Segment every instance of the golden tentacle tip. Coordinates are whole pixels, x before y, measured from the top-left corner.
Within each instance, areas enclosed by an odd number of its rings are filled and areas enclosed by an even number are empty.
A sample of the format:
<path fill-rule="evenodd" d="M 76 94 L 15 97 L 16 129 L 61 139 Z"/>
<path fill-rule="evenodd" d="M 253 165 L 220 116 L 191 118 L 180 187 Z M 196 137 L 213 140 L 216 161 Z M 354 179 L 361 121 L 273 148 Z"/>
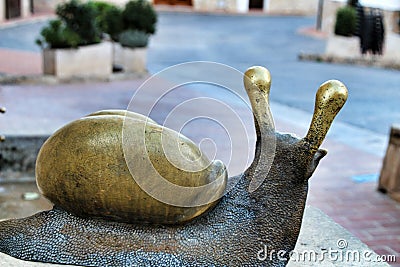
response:
<path fill-rule="evenodd" d="M 308 132 L 305 138 L 305 140 L 311 144 L 314 149 L 319 148 L 323 141 L 334 119 L 341 109 L 345 103 L 347 99 L 348 95 L 348 91 L 346 87 L 342 82 L 335 80 L 329 80 L 321 85 L 316 93 L 315 106 L 314 112 L 310 127 Z"/>
<path fill-rule="evenodd" d="M 244 83 L 246 90 L 250 90 L 254 85 L 261 91 L 266 94 L 269 95 L 271 83 L 271 76 L 269 70 L 264 67 L 260 66 L 254 66 L 247 69 L 247 70 L 244 75 Z"/>
<path fill-rule="evenodd" d="M 316 96 L 316 107 L 324 108 L 329 106 L 333 111 L 337 109 L 336 113 L 342 108 L 346 101 L 348 97 L 348 91 L 345 85 L 341 82 L 337 80 L 329 80 L 322 84 L 318 90 Z"/>

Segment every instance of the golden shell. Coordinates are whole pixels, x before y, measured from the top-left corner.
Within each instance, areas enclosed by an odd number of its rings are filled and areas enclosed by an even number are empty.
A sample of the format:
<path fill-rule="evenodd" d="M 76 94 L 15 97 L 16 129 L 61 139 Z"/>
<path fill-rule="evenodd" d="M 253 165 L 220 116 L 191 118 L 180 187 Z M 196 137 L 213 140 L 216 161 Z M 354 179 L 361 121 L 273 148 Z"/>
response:
<path fill-rule="evenodd" d="M 145 116 L 136 113 L 119 110 L 108 110 L 94 113 L 66 125 L 51 136 L 42 147 L 37 158 L 36 169 L 37 184 L 42 194 L 57 206 L 77 215 L 85 217 L 97 217 L 127 222 L 171 224 L 187 222 L 202 214 L 216 204 L 226 187 L 227 175 L 225 166 L 219 161 L 210 162 L 194 143 L 183 135 L 172 130 L 161 126 Z M 146 193 L 137 183 L 138 178 L 142 181 L 158 181 L 160 174 L 165 180 L 179 187 L 200 188 L 211 185 L 211 189 L 201 191 L 202 198 L 212 200 L 207 203 L 195 206 L 178 206 L 160 201 Z M 129 147 L 129 161 L 134 162 L 137 171 L 129 169 L 123 147 L 123 132 L 124 122 L 129 128 L 129 139 L 142 138 L 145 129 L 144 137 L 146 142 L 147 156 L 134 149 L 140 147 L 133 142 Z M 178 139 L 180 149 L 176 149 L 171 153 L 182 155 L 173 159 L 180 161 L 178 165 L 185 166 L 190 163 L 184 161 L 183 158 L 191 160 L 190 164 L 197 166 L 198 171 L 186 171 L 182 168 L 170 162 L 163 151 L 165 145 L 173 148 Z M 163 193 L 174 196 L 178 200 L 183 197 L 189 198 L 182 201 L 194 204 L 199 197 L 199 193 L 187 196 L 168 191 Z M 157 172 L 148 172 L 142 161 L 145 157 L 149 157 L 152 167 Z M 140 177 L 134 176 L 138 173 L 146 173 Z M 151 185 L 157 188 L 157 183 Z"/>

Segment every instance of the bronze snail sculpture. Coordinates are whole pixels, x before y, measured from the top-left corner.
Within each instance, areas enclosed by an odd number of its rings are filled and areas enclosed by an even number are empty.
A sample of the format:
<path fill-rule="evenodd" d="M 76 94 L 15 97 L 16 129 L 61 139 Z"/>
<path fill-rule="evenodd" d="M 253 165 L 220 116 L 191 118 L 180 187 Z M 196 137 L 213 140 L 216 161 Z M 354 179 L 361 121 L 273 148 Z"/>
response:
<path fill-rule="evenodd" d="M 121 161 L 121 122 L 124 118 L 138 124 L 148 123 L 146 134 L 150 131 L 168 130 L 154 124 L 146 117 L 121 111 L 104 111 L 71 123 L 58 131 L 42 148 L 37 163 L 37 183 L 43 194 L 55 203 L 55 207 L 27 218 L 4 221 L 0 222 L 0 251 L 24 260 L 91 266 L 286 266 L 290 253 L 285 254 L 286 259 L 271 257 L 262 262 L 256 255 L 266 245 L 270 250 L 291 252 L 294 248 L 299 234 L 308 188 L 308 181 L 321 159 L 327 152 L 319 148 L 334 118 L 347 100 L 347 89 L 340 81 L 331 80 L 321 85 L 317 93 L 314 115 L 306 137 L 299 139 L 291 135 L 275 132 L 268 101 L 271 81 L 269 71 L 262 67 L 252 67 L 246 71 L 244 79 L 245 88 L 250 99 L 253 111 L 257 136 L 255 157 L 253 163 L 241 176 L 231 178 L 239 180 L 236 186 L 217 200 L 210 198 L 210 204 L 198 207 L 166 207 L 142 194 L 132 178 L 125 181 L 127 174 L 126 162 Z M 210 163 L 202 158 L 200 165 L 208 166 L 194 176 L 176 173 L 167 179 L 190 187 L 217 180 L 213 194 L 221 194 L 226 186 L 225 167 L 218 161 Z M 199 153 L 189 140 L 179 135 L 188 156 L 195 156 Z M 164 155 L 157 156 L 157 144 L 149 153 L 153 163 L 159 160 L 164 164 Z M 272 156 L 268 153 L 271 140 L 275 140 L 276 145 L 272 165 L 267 165 Z M 262 178 L 258 190 L 248 190 L 254 177 Z M 101 125 L 96 126 L 96 132 L 87 128 L 87 123 L 97 122 Z M 155 215 L 141 213 L 150 209 Z M 94 152 L 89 151 L 94 144 L 98 146 Z M 85 165 L 76 165 L 79 159 Z M 138 206 L 133 208 L 126 206 L 132 204 Z M 114 195 L 119 189 L 120 197 Z M 84 159 L 82 155 L 91 155 Z M 78 127 L 82 122 L 82 130 Z M 108 155 L 100 155 L 108 151 Z"/>

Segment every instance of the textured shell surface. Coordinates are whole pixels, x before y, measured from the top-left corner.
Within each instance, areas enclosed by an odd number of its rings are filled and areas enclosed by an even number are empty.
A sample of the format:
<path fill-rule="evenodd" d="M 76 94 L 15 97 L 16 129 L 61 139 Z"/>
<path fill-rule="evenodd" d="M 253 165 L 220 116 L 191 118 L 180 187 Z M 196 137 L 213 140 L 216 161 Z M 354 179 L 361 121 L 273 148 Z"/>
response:
<path fill-rule="evenodd" d="M 121 110 L 107 110 L 94 113 L 68 124 L 53 134 L 40 149 L 36 165 L 36 178 L 38 187 L 42 194 L 57 206 L 82 217 L 99 217 L 119 221 L 134 223 L 138 222 L 143 223 L 172 224 L 189 221 L 204 213 L 219 201 L 210 194 L 223 196 L 227 180 L 226 167 L 219 161 L 210 161 L 191 140 L 181 134 L 157 124 L 146 116 Z M 200 187 L 211 184 L 211 190 L 201 190 L 191 195 L 180 195 L 175 192 L 158 190 L 161 195 L 172 195 L 177 199 L 187 197 L 181 202 L 194 203 L 200 198 L 211 199 L 206 204 L 179 206 L 158 200 L 159 198 L 150 195 L 138 182 L 150 184 L 152 188 L 157 188 L 160 178 L 179 188 Z M 145 152 L 140 149 L 140 143 L 144 144 Z M 127 145 L 123 143 L 124 138 L 129 140 Z M 124 126 L 130 129 L 123 133 Z"/>

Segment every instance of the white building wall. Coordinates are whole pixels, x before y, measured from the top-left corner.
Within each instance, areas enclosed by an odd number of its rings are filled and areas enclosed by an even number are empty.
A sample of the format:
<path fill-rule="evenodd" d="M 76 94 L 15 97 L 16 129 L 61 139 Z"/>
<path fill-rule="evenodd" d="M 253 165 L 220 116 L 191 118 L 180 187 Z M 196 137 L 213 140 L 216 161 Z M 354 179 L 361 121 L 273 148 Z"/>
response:
<path fill-rule="evenodd" d="M 221 11 L 237 13 L 244 13 L 248 11 L 249 4 L 249 0 L 192 0 L 193 5 L 193 9 L 197 11 L 207 11 L 205 12 Z"/>
<path fill-rule="evenodd" d="M 268 0 L 266 5 L 266 1 L 264 1 L 264 11 L 274 14 L 278 14 L 299 15 L 316 15 L 318 7 L 318 0 Z"/>
<path fill-rule="evenodd" d="M 5 9 L 5 0 L 0 0 L 0 22 L 4 21 L 5 19 L 6 14 Z"/>

